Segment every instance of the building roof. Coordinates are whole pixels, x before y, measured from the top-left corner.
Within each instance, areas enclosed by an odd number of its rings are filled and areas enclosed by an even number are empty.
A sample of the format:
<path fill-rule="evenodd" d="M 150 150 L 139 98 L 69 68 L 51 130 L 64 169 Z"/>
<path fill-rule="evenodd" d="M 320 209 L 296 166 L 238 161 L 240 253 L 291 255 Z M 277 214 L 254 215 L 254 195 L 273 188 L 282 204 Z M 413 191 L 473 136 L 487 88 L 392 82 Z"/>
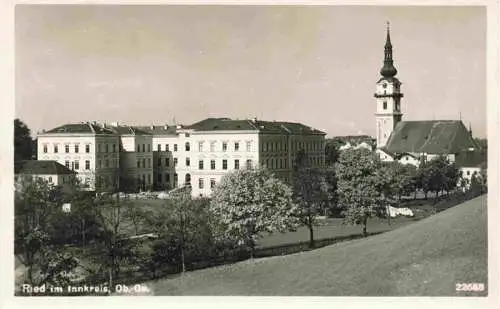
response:
<path fill-rule="evenodd" d="M 264 121 L 255 119 L 249 120 L 235 120 L 228 118 L 207 118 L 184 128 L 196 131 L 236 131 L 240 130 L 249 131 L 257 131 L 261 133 L 299 134 L 320 134 L 324 135 L 325 133 L 316 129 L 307 126 L 300 123 L 276 121 Z"/>
<path fill-rule="evenodd" d="M 141 126 L 135 127 L 140 130 L 156 136 L 161 135 L 170 135 L 174 136 L 178 135 L 176 126 L 158 125 L 152 125 L 150 126 Z"/>
<path fill-rule="evenodd" d="M 115 133 L 121 135 L 151 135 L 151 133 L 147 132 L 141 128 L 133 126 L 123 125 L 118 125 L 114 126 L 110 126 L 109 129 L 113 131 Z"/>
<path fill-rule="evenodd" d="M 456 155 L 455 162 L 456 166 L 459 167 L 479 167 L 484 163 L 487 161 L 487 151 L 476 150 L 474 151 L 464 151 Z"/>
<path fill-rule="evenodd" d="M 465 127 L 461 121 L 453 120 L 435 120 L 431 121 L 407 121 L 399 122 L 391 134 L 384 149 L 390 153 L 417 153 L 440 154 L 449 154 L 458 153 L 471 148 L 477 148 L 470 133 Z"/>
<path fill-rule="evenodd" d="M 94 123 L 84 122 L 85 123 L 71 124 L 66 124 L 47 131 L 41 134 L 48 133 L 74 133 L 97 134 L 114 134 L 114 132 L 107 128 L 104 128 Z"/>
<path fill-rule="evenodd" d="M 14 169 L 15 169 L 15 174 L 44 175 L 50 175 L 75 174 L 77 173 L 67 168 L 59 163 L 55 161 L 47 160 L 32 160 L 28 161 L 21 161 L 15 162 Z"/>

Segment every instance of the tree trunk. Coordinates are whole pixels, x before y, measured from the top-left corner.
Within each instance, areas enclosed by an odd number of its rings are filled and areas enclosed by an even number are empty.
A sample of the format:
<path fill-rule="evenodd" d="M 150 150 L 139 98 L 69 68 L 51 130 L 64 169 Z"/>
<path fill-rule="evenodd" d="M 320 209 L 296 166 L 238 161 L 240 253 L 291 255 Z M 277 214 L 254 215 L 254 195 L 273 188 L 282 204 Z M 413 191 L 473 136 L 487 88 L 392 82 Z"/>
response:
<path fill-rule="evenodd" d="M 314 229 L 312 224 L 309 224 L 308 226 L 310 234 L 309 236 L 310 236 L 309 244 L 309 248 L 314 248 Z"/>
<path fill-rule="evenodd" d="M 366 237 L 368 236 L 367 229 L 367 221 L 368 217 L 366 215 L 363 220 L 363 236 Z"/>
<path fill-rule="evenodd" d="M 250 242 L 250 258 L 252 259 L 254 258 L 255 250 L 255 243 L 252 239 Z"/>

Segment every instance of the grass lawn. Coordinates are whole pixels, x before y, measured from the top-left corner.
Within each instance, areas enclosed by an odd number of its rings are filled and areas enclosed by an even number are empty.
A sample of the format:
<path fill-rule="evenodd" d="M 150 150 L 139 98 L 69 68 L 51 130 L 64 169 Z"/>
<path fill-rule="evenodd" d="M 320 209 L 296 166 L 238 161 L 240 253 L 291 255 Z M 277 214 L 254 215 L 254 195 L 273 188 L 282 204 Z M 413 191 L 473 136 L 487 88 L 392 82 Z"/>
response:
<path fill-rule="evenodd" d="M 430 217 L 383 234 L 363 239 L 340 243 L 315 250 L 291 255 L 249 260 L 234 264 L 191 272 L 169 279 L 146 282 L 155 295 L 286 295 L 304 296 L 311 295 L 334 296 L 449 296 L 470 295 L 477 296 L 486 295 L 486 292 L 455 292 L 456 283 L 487 283 L 487 229 L 486 196 L 482 196 Z M 282 241 L 274 239 L 270 243 Z"/>

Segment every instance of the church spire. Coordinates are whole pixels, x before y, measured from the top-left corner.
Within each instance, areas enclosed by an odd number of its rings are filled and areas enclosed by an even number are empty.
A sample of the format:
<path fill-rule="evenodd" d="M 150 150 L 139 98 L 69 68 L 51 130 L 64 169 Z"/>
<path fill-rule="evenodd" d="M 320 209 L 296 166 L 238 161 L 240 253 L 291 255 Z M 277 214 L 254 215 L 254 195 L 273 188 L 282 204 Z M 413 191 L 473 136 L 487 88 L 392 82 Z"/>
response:
<path fill-rule="evenodd" d="M 387 22 L 387 32 L 386 41 L 384 49 L 384 64 L 380 72 L 383 77 L 388 78 L 394 77 L 397 73 L 397 71 L 393 64 L 392 53 L 392 46 L 390 37 L 390 33 L 389 22 Z"/>

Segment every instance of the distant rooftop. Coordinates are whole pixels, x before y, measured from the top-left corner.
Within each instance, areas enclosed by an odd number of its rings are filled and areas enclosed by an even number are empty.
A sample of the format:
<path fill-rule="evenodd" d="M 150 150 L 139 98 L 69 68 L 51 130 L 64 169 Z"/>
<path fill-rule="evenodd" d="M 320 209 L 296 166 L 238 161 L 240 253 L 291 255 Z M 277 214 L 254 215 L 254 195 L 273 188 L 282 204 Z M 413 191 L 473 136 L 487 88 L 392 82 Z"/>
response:
<path fill-rule="evenodd" d="M 75 174 L 77 173 L 67 168 L 59 163 L 55 161 L 47 160 L 32 160 L 28 161 L 21 161 L 15 162 L 14 166 L 15 174 L 40 175 L 52 175 L 71 174 Z"/>

